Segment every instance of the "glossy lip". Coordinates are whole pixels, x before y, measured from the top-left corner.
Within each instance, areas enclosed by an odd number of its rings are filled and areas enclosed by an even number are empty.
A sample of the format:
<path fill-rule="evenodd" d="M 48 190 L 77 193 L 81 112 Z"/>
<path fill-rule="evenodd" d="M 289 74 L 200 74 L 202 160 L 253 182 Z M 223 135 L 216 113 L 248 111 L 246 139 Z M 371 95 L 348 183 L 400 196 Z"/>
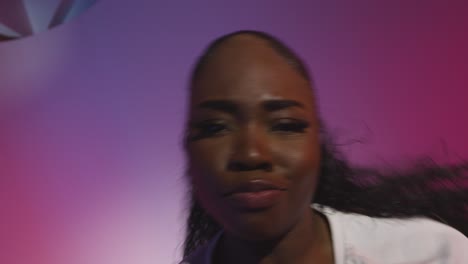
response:
<path fill-rule="evenodd" d="M 225 196 L 229 196 L 234 194 L 236 193 L 257 192 L 269 190 L 277 190 L 284 191 L 287 189 L 284 184 L 279 183 L 264 179 L 256 179 L 248 181 L 242 183 L 237 186 L 231 191 L 225 194 Z"/>
<path fill-rule="evenodd" d="M 255 211 L 264 210 L 273 206 L 278 203 L 281 197 L 287 189 L 281 184 L 272 182 L 267 180 L 258 179 L 246 182 L 245 182 L 226 195 L 229 204 L 235 208 L 245 211 Z"/>

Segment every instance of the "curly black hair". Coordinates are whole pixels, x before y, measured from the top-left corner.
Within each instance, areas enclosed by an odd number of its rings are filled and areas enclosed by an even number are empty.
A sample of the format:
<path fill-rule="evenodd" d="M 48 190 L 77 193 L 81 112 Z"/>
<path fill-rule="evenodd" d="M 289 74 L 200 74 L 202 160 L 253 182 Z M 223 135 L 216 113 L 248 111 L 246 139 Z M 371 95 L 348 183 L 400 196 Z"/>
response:
<path fill-rule="evenodd" d="M 459 230 L 466 236 L 468 235 L 468 189 L 462 185 L 468 181 L 468 162 L 448 165 L 439 165 L 431 159 L 427 158 L 414 163 L 411 167 L 404 169 L 382 169 L 352 166 L 339 150 L 332 137 L 321 121 L 320 139 L 321 154 L 320 177 L 315 196 L 311 202 L 320 206 L 325 206 L 343 212 L 360 214 L 373 217 L 392 218 L 426 217 L 442 222 Z M 278 39 L 266 33 L 258 31 L 237 31 L 218 38 L 210 44 L 194 66 L 190 82 L 192 86 L 205 64 L 217 48 L 232 37 L 242 34 L 248 34 L 263 40 L 279 54 L 310 83 L 312 88 L 312 80 L 304 62 L 288 47 Z M 191 252 L 211 239 L 222 227 L 206 212 L 190 192 L 190 212 L 187 220 L 186 235 L 184 246 L 184 256 L 188 256 Z"/>

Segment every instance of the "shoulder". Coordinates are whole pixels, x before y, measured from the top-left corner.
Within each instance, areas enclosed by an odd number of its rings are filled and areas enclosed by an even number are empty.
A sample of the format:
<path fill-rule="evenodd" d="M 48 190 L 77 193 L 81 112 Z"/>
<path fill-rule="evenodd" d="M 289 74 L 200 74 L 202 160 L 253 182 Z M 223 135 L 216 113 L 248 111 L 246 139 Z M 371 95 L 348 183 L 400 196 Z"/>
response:
<path fill-rule="evenodd" d="M 208 243 L 204 245 L 195 250 L 195 251 L 188 256 L 181 262 L 178 264 L 210 264 L 208 256 L 210 253 L 209 247 L 209 243 Z"/>
<path fill-rule="evenodd" d="M 211 264 L 211 261 L 214 249 L 219 239 L 222 234 L 222 232 L 217 233 L 212 239 L 203 245 L 198 248 L 192 253 L 182 261 L 178 264 Z"/>
<path fill-rule="evenodd" d="M 430 219 L 417 217 L 417 218 L 400 219 L 396 218 L 377 218 L 356 214 L 349 214 L 337 212 L 332 215 L 331 218 L 335 218 L 346 228 L 348 235 L 358 238 L 361 236 L 379 238 L 384 238 L 400 240 L 404 238 L 421 240 L 421 238 L 437 238 L 450 241 L 454 240 L 468 245 L 468 239 L 459 231 L 447 225 Z"/>
<path fill-rule="evenodd" d="M 392 218 L 374 218 L 362 215 L 337 212 L 327 212 L 327 217 L 334 232 L 340 232 L 335 236 L 340 238 L 344 252 L 344 257 L 362 256 L 362 258 L 377 259 L 385 259 L 389 261 L 388 263 L 421 263 L 451 263 L 456 264 L 468 263 L 468 238 L 454 228 L 432 220 L 424 218 L 396 219 Z"/>

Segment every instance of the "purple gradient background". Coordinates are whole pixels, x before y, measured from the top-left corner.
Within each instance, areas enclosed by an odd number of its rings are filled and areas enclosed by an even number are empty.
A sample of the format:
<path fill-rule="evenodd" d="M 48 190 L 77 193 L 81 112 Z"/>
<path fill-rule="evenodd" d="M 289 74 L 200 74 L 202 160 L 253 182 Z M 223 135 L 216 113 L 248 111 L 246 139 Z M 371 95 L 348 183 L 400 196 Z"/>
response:
<path fill-rule="evenodd" d="M 364 138 L 365 144 L 346 145 L 343 149 L 355 163 L 376 165 L 401 162 L 427 153 L 443 163 L 468 157 L 467 87 L 468 79 L 468 38 L 466 34 L 468 5 L 462 1 L 271 1 L 223 1 L 207 0 L 184 3 L 179 1 L 101 0 L 87 12 L 70 23 L 36 36 L 0 44 L 0 263 L 21 264 L 175 263 L 180 257 L 184 226 L 184 161 L 180 146 L 180 139 L 184 116 L 188 72 L 194 60 L 208 41 L 221 34 L 240 29 L 258 29 L 268 31 L 282 38 L 304 57 L 315 77 L 323 117 L 341 142 Z"/>

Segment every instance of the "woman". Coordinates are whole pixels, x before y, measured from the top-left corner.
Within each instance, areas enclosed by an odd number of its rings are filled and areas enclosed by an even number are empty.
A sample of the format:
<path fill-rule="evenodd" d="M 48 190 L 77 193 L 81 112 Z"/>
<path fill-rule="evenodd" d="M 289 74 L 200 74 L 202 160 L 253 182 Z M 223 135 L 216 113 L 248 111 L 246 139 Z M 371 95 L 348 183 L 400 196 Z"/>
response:
<path fill-rule="evenodd" d="M 435 218 L 461 228 L 466 219 L 459 218 L 467 200 L 466 191 L 436 192 L 430 188 L 429 180 L 457 180 L 468 166 L 453 166 L 448 168 L 426 167 L 408 172 L 408 177 L 381 177 L 377 171 L 352 168 L 335 152 L 320 120 L 313 90 L 313 84 L 305 66 L 296 54 L 277 39 L 265 33 L 254 31 L 239 31 L 224 36 L 214 41 L 200 58 L 194 69 L 190 85 L 190 103 L 185 144 L 188 161 L 188 178 L 192 194 L 191 212 L 188 221 L 184 263 L 196 264 L 221 263 L 422 263 L 468 263 L 468 239 L 456 229 L 421 216 Z M 454 201 L 453 208 L 438 205 L 434 199 Z M 358 180 L 364 176 L 376 182 L 366 186 Z"/>

